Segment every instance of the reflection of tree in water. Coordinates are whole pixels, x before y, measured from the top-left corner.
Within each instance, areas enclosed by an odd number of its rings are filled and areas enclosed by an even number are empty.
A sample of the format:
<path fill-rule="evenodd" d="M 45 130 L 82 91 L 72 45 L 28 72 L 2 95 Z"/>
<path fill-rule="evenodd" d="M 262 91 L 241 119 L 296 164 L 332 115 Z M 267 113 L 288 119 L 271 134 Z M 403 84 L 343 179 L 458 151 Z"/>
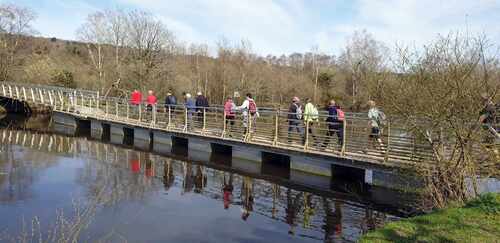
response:
<path fill-rule="evenodd" d="M 155 190 L 149 177 L 154 175 L 154 169 L 148 153 L 130 153 L 126 158 L 117 157 L 110 161 L 95 161 L 91 160 L 87 162 L 78 177 L 78 182 L 87 188 L 87 196 L 91 199 L 96 198 L 98 194 L 102 194 L 100 203 L 111 205 L 115 204 L 122 200 L 143 200 L 147 195 Z M 125 164 L 130 166 L 130 171 L 125 169 L 119 169 Z M 144 174 L 138 173 L 144 170 Z M 140 167 L 144 164 L 144 168 Z M 126 161 L 127 157 L 129 161 Z"/>
<path fill-rule="evenodd" d="M 164 187 L 167 192 L 170 189 L 175 182 L 174 169 L 172 165 L 172 161 L 169 159 L 164 162 L 163 181 Z"/>
<path fill-rule="evenodd" d="M 197 165 L 196 168 L 196 174 L 194 178 L 195 189 L 194 192 L 199 193 L 201 193 L 205 187 L 205 186 L 207 182 L 207 177 L 205 173 L 205 167 L 200 165 Z"/>
<path fill-rule="evenodd" d="M 22 131 L 4 129 L 0 129 L 0 135 L 4 138 L 0 148 L 0 202 L 12 202 L 29 199 L 33 195 L 31 187 L 37 178 L 39 172 L 57 163 L 52 154 L 42 152 L 20 146 L 15 144 L 16 141 L 25 140 L 28 132 Z M 37 141 L 41 138 L 50 136 L 45 134 L 34 134 L 30 135 Z"/>
<path fill-rule="evenodd" d="M 303 203 L 301 199 L 302 199 L 303 194 L 304 193 L 300 192 L 293 193 L 291 189 L 289 188 L 288 187 L 286 194 L 287 201 L 286 210 L 286 220 L 287 224 L 289 224 L 290 228 L 288 233 L 293 235 L 295 233 L 296 219 L 297 215 L 301 208 Z"/>
<path fill-rule="evenodd" d="M 340 240 L 342 236 L 342 202 L 338 201 L 331 202 L 331 201 L 323 197 L 323 206 L 325 213 L 323 229 L 325 234 L 324 241 L 327 242 L 334 242 L 334 240 Z M 334 208 L 330 205 L 333 203 L 334 204 Z"/>

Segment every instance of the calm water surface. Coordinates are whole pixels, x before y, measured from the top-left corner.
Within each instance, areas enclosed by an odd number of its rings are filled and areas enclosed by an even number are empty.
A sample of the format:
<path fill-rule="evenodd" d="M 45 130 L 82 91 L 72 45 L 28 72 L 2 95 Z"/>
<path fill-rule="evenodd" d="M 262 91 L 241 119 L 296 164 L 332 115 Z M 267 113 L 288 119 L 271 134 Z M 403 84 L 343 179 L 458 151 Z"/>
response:
<path fill-rule="evenodd" d="M 50 132 L 46 118 L 35 118 L 28 124 L 29 131 L 16 128 L 0 128 L 0 241 L 8 241 L 35 228 L 44 237 L 60 223 L 65 222 L 78 228 L 76 237 L 79 241 L 92 242 L 298 242 L 353 242 L 364 232 L 397 217 L 383 209 L 375 210 L 370 203 L 344 192 L 309 190 L 281 178 L 264 177 L 231 170 L 223 163 L 194 163 L 152 153 L 137 151 L 130 147 L 109 144 L 82 136 L 67 136 Z"/>

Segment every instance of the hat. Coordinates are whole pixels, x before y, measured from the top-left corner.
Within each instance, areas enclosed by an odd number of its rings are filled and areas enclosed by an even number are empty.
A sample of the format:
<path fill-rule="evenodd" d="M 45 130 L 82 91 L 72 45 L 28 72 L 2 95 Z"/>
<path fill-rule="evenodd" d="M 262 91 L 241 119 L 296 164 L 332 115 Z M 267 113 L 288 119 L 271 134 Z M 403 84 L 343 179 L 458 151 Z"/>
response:
<path fill-rule="evenodd" d="M 198 96 L 202 95 L 202 92 L 200 91 L 198 92 L 197 93 Z"/>
<path fill-rule="evenodd" d="M 301 100 L 299 98 L 295 96 L 295 97 L 292 98 L 292 101 L 294 102 L 298 102 Z"/>

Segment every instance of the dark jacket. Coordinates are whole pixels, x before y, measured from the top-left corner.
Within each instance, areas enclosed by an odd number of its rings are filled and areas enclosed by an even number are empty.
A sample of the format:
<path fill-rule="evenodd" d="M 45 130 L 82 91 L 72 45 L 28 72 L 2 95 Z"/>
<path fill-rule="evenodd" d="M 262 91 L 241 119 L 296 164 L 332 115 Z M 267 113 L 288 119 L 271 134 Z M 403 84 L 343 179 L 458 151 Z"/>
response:
<path fill-rule="evenodd" d="M 297 116 L 297 109 L 302 106 L 301 105 L 300 103 L 296 103 L 292 102 L 290 105 L 288 112 L 288 119 L 291 120 L 299 120 Z"/>
<path fill-rule="evenodd" d="M 175 96 L 174 95 L 171 95 L 167 96 L 165 100 L 165 104 L 166 106 L 171 105 L 177 105 L 177 100 Z"/>
<path fill-rule="evenodd" d="M 326 107 L 326 109 L 328 112 L 328 119 L 327 117 L 326 122 L 331 123 L 335 123 L 329 125 L 338 125 L 342 123 L 342 122 L 338 120 L 337 108 L 338 110 L 339 108 L 339 106 L 330 106 Z"/>
<path fill-rule="evenodd" d="M 209 107 L 208 99 L 205 96 L 201 95 L 196 97 L 196 104 L 197 110 L 201 110 L 203 109 L 199 109 L 205 107 Z"/>

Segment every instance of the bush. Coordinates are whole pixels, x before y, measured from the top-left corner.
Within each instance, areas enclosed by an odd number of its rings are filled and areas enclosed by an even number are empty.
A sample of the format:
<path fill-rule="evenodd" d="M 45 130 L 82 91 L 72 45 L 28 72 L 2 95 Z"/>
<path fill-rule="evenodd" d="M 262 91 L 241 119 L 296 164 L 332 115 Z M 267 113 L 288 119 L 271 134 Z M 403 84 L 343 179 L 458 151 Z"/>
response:
<path fill-rule="evenodd" d="M 71 88 L 76 88 L 76 84 L 74 80 L 74 78 L 72 72 L 65 70 L 56 70 L 53 74 L 51 80 L 52 80 L 52 84 L 59 86 L 61 86 Z"/>
<path fill-rule="evenodd" d="M 487 193 L 480 196 L 476 199 L 469 202 L 466 205 L 467 208 L 477 208 L 489 214 L 500 214 L 500 194 L 491 193 Z"/>

